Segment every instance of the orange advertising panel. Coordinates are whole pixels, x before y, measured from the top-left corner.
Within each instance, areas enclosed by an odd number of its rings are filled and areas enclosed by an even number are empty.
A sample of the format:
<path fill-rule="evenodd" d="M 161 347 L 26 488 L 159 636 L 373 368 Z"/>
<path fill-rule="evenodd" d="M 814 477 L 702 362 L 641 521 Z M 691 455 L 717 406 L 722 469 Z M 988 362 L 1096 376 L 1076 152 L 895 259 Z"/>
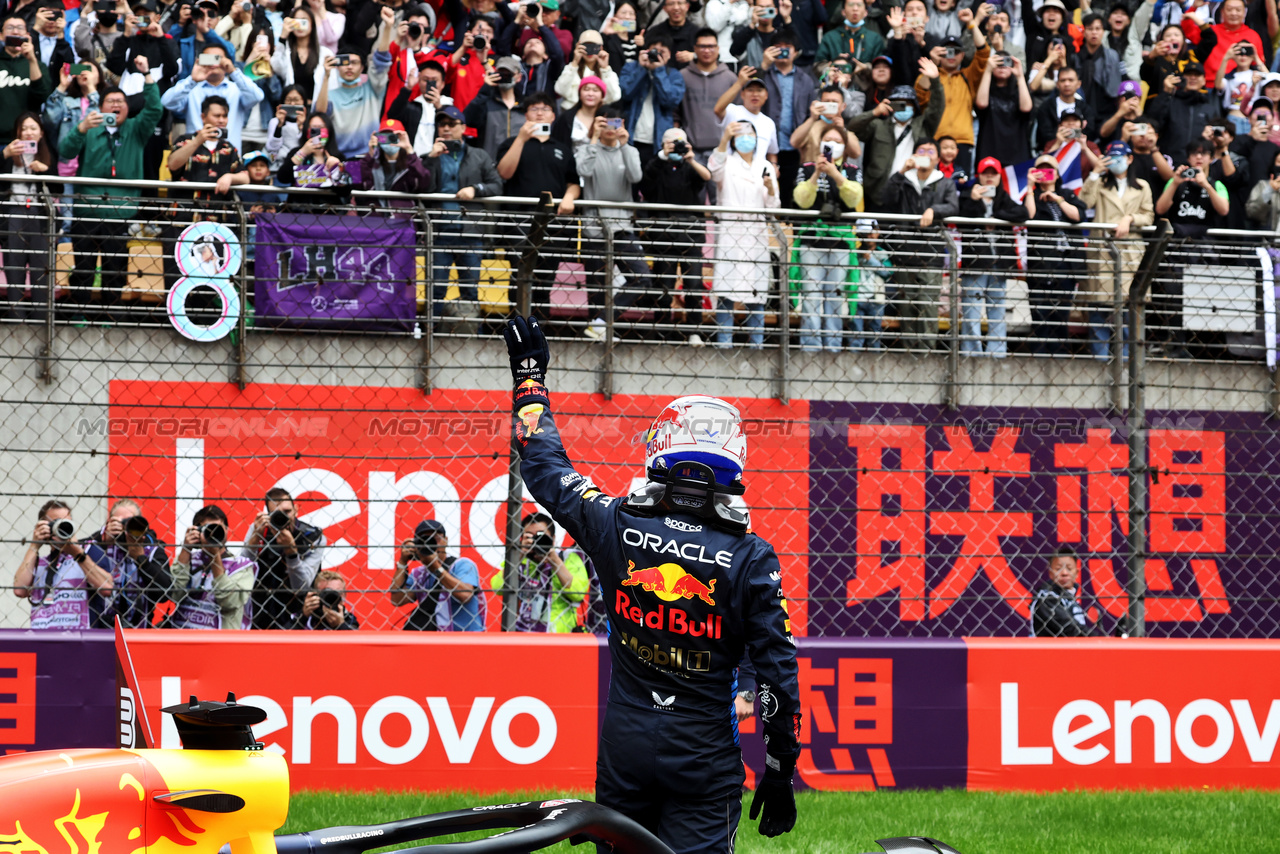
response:
<path fill-rule="evenodd" d="M 1280 787 L 1280 763 L 1276 751 L 1280 727 L 1280 642 L 1243 640 L 969 639 L 968 646 L 969 742 L 969 789 L 1040 790 L 1072 788 Z"/>
<path fill-rule="evenodd" d="M 358 386 L 253 384 L 242 390 L 233 384 L 111 381 L 109 418 L 85 426 L 110 436 L 110 496 L 139 498 L 152 527 L 164 542 L 177 542 L 200 506 L 215 502 L 229 515 L 232 542 L 244 540 L 269 488 L 284 487 L 298 500 L 299 518 L 323 529 L 328 545 L 323 566 L 343 572 L 353 609 L 365 628 L 402 626 L 410 608 L 394 609 L 385 593 L 394 575 L 397 543 L 412 537 L 414 526 L 424 518 L 437 518 L 447 529 L 450 553 L 474 559 L 486 584 L 502 562 L 511 424 L 509 392 L 443 389 L 424 395 L 419 389 Z M 794 634 L 805 634 L 808 593 L 809 406 L 806 400 L 783 404 L 771 399 L 737 398 L 749 444 L 746 478 L 753 526 L 773 544 L 781 559 Z M 644 431 L 671 397 L 697 390 L 674 387 L 667 396 L 552 394 L 554 412 L 571 460 L 607 494 L 626 495 L 643 477 Z M 499 602 L 490 595 L 487 609 L 490 629 L 498 626 Z"/>
<path fill-rule="evenodd" d="M 149 720 L 160 723 L 160 748 L 181 747 L 172 719 L 159 709 L 195 697 L 222 701 L 232 691 L 240 702 L 265 709 L 268 718 L 253 729 L 265 750 L 282 755 L 289 763 L 291 789 L 470 790 L 483 793 L 533 788 L 583 789 L 595 783 L 600 644 L 593 636 L 496 635 L 384 632 L 214 632 L 165 630 L 132 630 L 124 632 Z"/>

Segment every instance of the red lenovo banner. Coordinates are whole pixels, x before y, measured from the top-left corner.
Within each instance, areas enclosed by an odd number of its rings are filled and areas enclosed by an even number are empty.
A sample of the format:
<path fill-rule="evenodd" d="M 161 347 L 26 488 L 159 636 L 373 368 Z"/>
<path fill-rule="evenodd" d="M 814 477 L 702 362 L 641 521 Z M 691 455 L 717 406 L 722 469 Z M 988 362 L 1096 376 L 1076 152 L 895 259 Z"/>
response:
<path fill-rule="evenodd" d="M 1004 640 L 968 639 L 969 721 L 969 789 L 1036 790 L 1071 788 L 1280 787 L 1280 766 L 1275 755 L 1280 728 L 1280 642 L 1261 640 Z"/>
<path fill-rule="evenodd" d="M 235 384 L 111 381 L 109 419 L 86 427 L 108 433 L 110 446 L 110 496 L 139 498 L 155 532 L 166 542 L 177 542 L 203 504 L 218 503 L 229 516 L 233 541 L 244 540 L 269 488 L 284 487 L 297 499 L 300 519 L 324 529 L 328 545 L 323 566 L 344 573 L 355 613 L 366 627 L 401 626 L 410 608 L 394 610 L 386 594 L 358 592 L 388 589 L 394 572 L 397 544 L 412 537 L 414 526 L 425 517 L 439 519 L 447 530 L 451 553 L 475 559 L 486 584 L 502 562 L 511 424 L 509 392 L 441 389 L 425 396 L 419 389 L 256 384 L 241 390 Z M 808 592 L 808 403 L 749 398 L 730 400 L 741 409 L 750 447 L 747 475 L 753 525 L 772 542 L 781 559 L 794 634 L 805 633 Z M 607 401 L 598 395 L 554 393 L 553 405 L 571 460 L 606 493 L 625 496 L 643 476 L 643 433 L 670 397 L 618 395 Z M 491 596 L 488 611 L 491 628 L 496 628 L 501 609 Z"/>
<path fill-rule="evenodd" d="M 595 772 L 600 646 L 593 636 L 438 634 L 434 633 L 218 632 L 134 630 L 124 632 L 150 725 L 160 729 L 159 748 L 181 747 L 172 719 L 158 710 L 192 696 L 222 701 L 232 691 L 240 702 L 265 709 L 268 718 L 253 730 L 266 749 L 284 755 L 290 764 L 292 789 L 472 790 L 481 793 L 528 789 L 591 789 Z"/>

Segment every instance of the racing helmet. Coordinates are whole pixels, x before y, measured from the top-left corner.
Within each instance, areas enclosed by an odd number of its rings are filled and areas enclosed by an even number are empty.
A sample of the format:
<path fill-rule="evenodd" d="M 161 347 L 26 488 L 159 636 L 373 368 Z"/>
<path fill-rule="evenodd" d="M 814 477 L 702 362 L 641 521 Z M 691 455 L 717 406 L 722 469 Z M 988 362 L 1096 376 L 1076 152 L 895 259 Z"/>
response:
<path fill-rule="evenodd" d="M 726 401 L 706 395 L 690 395 L 673 400 L 657 416 L 645 435 L 646 458 L 645 463 L 648 480 L 659 483 L 699 483 L 709 491 L 738 495 L 746 492 L 742 478 L 747 454 L 747 445 L 739 411 Z"/>

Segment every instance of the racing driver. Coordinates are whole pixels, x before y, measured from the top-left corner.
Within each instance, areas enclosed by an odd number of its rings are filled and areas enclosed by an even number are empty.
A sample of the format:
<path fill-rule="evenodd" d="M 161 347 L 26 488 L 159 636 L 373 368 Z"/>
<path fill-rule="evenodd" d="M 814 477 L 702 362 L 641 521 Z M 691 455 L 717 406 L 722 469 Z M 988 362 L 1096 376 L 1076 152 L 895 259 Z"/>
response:
<path fill-rule="evenodd" d="M 781 589 L 779 561 L 769 543 L 749 532 L 749 518 L 742 498 L 746 443 L 737 409 L 725 402 L 702 394 L 679 398 L 665 407 L 646 434 L 646 485 L 623 501 L 604 494 L 572 467 L 552 417 L 545 380 L 550 351 L 536 319 L 509 319 L 505 332 L 514 381 L 515 432 L 523 463 L 521 472 L 531 494 L 595 561 L 608 615 L 612 676 L 599 746 L 596 785 L 596 800 L 638 821 L 677 852 L 732 852 L 741 810 L 742 762 L 734 703 L 739 665 L 745 650 L 756 669 L 767 764 L 752 801 L 750 815 L 763 835 L 773 837 L 792 830 L 797 817 L 792 782 L 797 755 L 800 720 L 796 653 Z"/>

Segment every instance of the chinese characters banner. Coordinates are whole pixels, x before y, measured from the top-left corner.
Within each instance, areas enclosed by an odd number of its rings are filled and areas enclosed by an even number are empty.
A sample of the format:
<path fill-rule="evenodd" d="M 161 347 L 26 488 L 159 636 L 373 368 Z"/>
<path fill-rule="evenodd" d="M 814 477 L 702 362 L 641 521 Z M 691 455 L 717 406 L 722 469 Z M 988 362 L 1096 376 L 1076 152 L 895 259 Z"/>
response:
<path fill-rule="evenodd" d="M 954 412 L 931 406 L 816 402 L 811 403 L 810 636 L 1028 635 L 1031 594 L 1046 579 L 1049 556 L 1063 544 L 1081 555 L 1082 585 L 1090 616 L 1110 633 L 1127 610 L 1125 547 L 1129 522 L 1129 453 L 1123 422 L 1089 410 L 963 408 Z M 1263 509 L 1275 505 L 1271 472 L 1280 458 L 1280 437 L 1261 414 L 1224 412 L 1152 412 L 1148 444 L 1149 517 L 1145 568 L 1147 632 L 1157 636 L 1268 636 L 1276 623 L 1269 604 L 1280 594 L 1280 580 L 1268 569 L 1269 557 L 1280 553 L 1280 531 Z"/>

